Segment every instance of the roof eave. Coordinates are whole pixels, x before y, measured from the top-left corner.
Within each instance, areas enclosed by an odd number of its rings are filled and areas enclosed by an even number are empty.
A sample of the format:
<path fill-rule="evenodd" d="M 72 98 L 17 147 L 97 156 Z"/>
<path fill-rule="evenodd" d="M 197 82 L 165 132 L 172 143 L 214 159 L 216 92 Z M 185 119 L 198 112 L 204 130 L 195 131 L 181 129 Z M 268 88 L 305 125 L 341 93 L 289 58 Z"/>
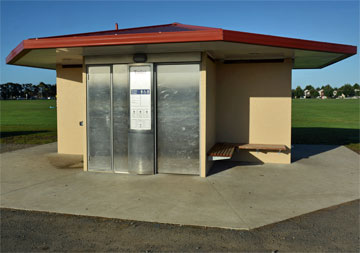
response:
<path fill-rule="evenodd" d="M 6 64 L 14 64 L 15 61 L 25 55 L 29 50 L 26 50 L 24 45 L 25 43 L 25 41 L 22 41 L 12 50 L 6 58 Z"/>
<path fill-rule="evenodd" d="M 251 33 L 242 32 L 227 30 L 223 30 L 224 37 L 224 41 L 235 42 L 260 45 L 278 47 L 297 49 L 307 50 L 314 51 L 319 51 L 333 53 L 337 53 L 346 54 L 351 56 L 357 53 L 357 48 L 356 46 L 340 44 L 331 43 L 315 41 L 299 39 L 289 38 L 284 37 Z"/>
<path fill-rule="evenodd" d="M 275 36 L 226 30 L 213 28 L 213 29 L 193 31 L 169 32 L 146 33 L 136 34 L 102 35 L 79 37 L 65 37 L 30 39 L 22 41 L 6 58 L 6 63 L 16 65 L 17 60 L 21 58 L 32 49 L 44 49 L 55 48 L 78 47 L 109 46 L 119 45 L 169 43 L 190 42 L 199 42 L 218 41 L 233 42 L 266 46 L 287 48 L 314 51 L 343 54 L 341 56 L 326 64 L 312 69 L 325 67 L 346 58 L 356 54 L 358 50 L 356 46 L 297 39 Z"/>
<path fill-rule="evenodd" d="M 139 36 L 139 34 L 104 35 L 102 36 L 74 37 L 31 39 L 25 40 L 21 43 L 10 53 L 6 59 L 6 64 L 14 64 L 20 53 L 27 50 L 34 49 L 60 48 L 67 47 L 80 47 L 103 46 L 139 44 L 168 43 L 185 42 L 218 41 L 223 40 L 223 36 L 222 29 L 211 29 L 213 30 L 195 31 L 169 32 L 153 33 L 144 33 Z"/>
<path fill-rule="evenodd" d="M 335 63 L 345 59 L 354 55 L 355 54 L 344 54 L 336 58 L 329 62 L 318 67 L 310 67 L 312 68 L 306 67 L 295 67 L 292 69 L 304 69 L 302 70 L 309 69 L 322 69 Z"/>

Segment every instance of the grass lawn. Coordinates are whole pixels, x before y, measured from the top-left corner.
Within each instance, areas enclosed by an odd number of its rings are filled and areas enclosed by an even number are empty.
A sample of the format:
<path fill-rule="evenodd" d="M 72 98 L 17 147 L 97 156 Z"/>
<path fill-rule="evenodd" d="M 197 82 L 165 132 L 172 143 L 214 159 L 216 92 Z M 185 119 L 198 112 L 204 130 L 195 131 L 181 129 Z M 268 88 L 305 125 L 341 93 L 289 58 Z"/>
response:
<path fill-rule="evenodd" d="M 56 108 L 51 109 L 50 106 L 55 107 L 57 102 L 54 100 L 9 100 L 7 101 L 0 101 L 1 118 L 0 123 L 1 134 L 0 143 L 23 144 L 41 144 L 53 142 L 57 141 L 57 131 Z"/>
<path fill-rule="evenodd" d="M 359 116 L 360 100 L 324 100 L 310 99 L 306 100 L 294 99 L 292 106 L 292 143 L 297 144 L 324 144 L 345 145 L 356 152 L 360 152 L 359 135 Z M 1 113 L 0 127 L 1 129 L 1 136 L 0 143 L 31 144 L 40 144 L 54 142 L 56 141 L 56 109 L 50 109 L 50 106 L 56 107 L 56 100 L 21 100 L 19 101 L 0 101 Z"/>
<path fill-rule="evenodd" d="M 359 136 L 360 123 L 359 118 L 360 100 L 338 100 L 298 99 L 294 99 L 292 105 L 292 143 L 297 144 L 326 144 L 345 145 L 351 149 L 359 153 L 360 149 Z"/>

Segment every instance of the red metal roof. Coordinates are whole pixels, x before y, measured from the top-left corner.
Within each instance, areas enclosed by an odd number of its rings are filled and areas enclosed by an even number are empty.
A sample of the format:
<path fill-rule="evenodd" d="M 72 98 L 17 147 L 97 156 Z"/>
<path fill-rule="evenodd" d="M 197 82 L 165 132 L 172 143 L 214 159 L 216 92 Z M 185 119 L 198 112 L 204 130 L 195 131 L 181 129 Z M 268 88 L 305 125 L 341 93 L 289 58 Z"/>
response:
<path fill-rule="evenodd" d="M 187 25 L 175 22 L 175 23 L 160 25 L 131 28 L 104 31 L 84 33 L 65 35 L 60 36 L 42 37 L 45 38 L 53 38 L 76 37 L 91 36 L 108 35 L 132 34 L 147 33 L 157 33 L 168 32 L 191 31 L 197 31 L 212 30 L 216 30 L 219 28 L 214 28 L 201 26 Z"/>
<path fill-rule="evenodd" d="M 20 58 L 32 49 L 41 49 L 56 48 L 102 46 L 141 44 L 166 43 L 189 42 L 224 41 L 276 47 L 335 53 L 344 54 L 338 59 L 340 60 L 357 53 L 357 47 L 355 46 L 322 42 L 274 36 L 250 33 L 198 26 L 186 25 L 178 23 L 152 26 L 115 30 L 76 34 L 48 37 L 28 39 L 21 42 L 6 58 L 6 63 L 13 64 Z"/>

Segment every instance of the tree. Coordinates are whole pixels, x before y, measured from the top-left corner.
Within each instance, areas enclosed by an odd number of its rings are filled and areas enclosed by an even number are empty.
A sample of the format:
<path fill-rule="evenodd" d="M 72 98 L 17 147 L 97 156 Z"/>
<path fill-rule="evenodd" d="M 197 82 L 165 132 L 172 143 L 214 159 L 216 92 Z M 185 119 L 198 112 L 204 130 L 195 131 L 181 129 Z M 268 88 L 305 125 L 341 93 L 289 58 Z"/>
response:
<path fill-rule="evenodd" d="M 356 96 L 360 96 L 360 87 L 358 83 L 355 83 L 353 86 L 354 91 L 355 95 Z"/>
<path fill-rule="evenodd" d="M 318 92 L 315 89 L 312 85 L 307 85 L 304 90 L 304 95 L 307 97 L 317 97 Z M 307 91 L 306 93 L 305 95 L 305 91 Z"/>
<path fill-rule="evenodd" d="M 308 85 L 304 88 L 310 91 L 311 90 L 315 90 L 313 86 L 312 85 Z"/>
<path fill-rule="evenodd" d="M 10 95 L 9 88 L 10 88 L 8 83 L 6 84 L 2 84 L 0 87 L 0 93 L 1 99 L 7 100 L 7 98 L 8 100 Z"/>
<path fill-rule="evenodd" d="M 28 84 L 23 84 L 22 87 L 24 95 L 24 98 L 29 99 L 32 97 L 33 97 L 33 85 L 30 83 L 26 83 Z"/>
<path fill-rule="evenodd" d="M 311 98 L 315 98 L 319 96 L 319 92 L 317 90 L 313 89 L 311 91 L 310 89 L 310 94 Z"/>
<path fill-rule="evenodd" d="M 16 83 L 7 83 L 9 88 L 8 92 L 9 94 L 9 98 L 12 99 L 16 99 L 17 97 L 21 97 L 22 93 L 22 86 L 20 84 Z"/>
<path fill-rule="evenodd" d="M 349 97 L 350 95 L 350 97 L 355 95 L 355 91 L 352 85 L 348 84 L 344 84 L 346 85 L 343 85 L 340 89 L 343 94 L 347 97 Z"/>
<path fill-rule="evenodd" d="M 294 89 L 294 94 L 295 98 L 299 98 L 303 96 L 304 96 L 304 92 L 300 86 L 297 86 L 295 90 Z"/>
<path fill-rule="evenodd" d="M 30 83 L 22 84 L 7 82 L 9 83 L 0 84 L 0 99 L 5 99 L 3 100 L 10 99 L 25 98 L 29 99 L 34 98 L 51 97 L 55 97 L 56 95 L 56 84 L 54 85 L 50 84 L 46 84 L 42 82 L 39 83 L 39 85 L 34 85 Z"/>
<path fill-rule="evenodd" d="M 35 98 L 39 98 L 40 97 L 39 92 L 39 87 L 37 85 L 33 85 L 33 97 Z"/>
<path fill-rule="evenodd" d="M 323 91 L 324 91 L 324 95 L 329 98 L 332 97 L 333 97 L 333 93 L 334 89 L 328 84 L 327 85 L 322 87 Z"/>
<path fill-rule="evenodd" d="M 55 97 L 56 95 L 56 84 L 54 85 L 50 85 L 50 90 L 49 88 L 50 95 L 51 97 Z"/>
<path fill-rule="evenodd" d="M 342 94 L 342 90 L 338 89 L 335 89 L 337 93 L 336 96 L 337 97 L 338 97 L 342 96 L 343 92 Z"/>
<path fill-rule="evenodd" d="M 47 85 L 45 83 L 41 82 L 37 85 L 38 89 L 38 98 L 39 96 L 41 98 L 46 97 L 47 89 Z"/>

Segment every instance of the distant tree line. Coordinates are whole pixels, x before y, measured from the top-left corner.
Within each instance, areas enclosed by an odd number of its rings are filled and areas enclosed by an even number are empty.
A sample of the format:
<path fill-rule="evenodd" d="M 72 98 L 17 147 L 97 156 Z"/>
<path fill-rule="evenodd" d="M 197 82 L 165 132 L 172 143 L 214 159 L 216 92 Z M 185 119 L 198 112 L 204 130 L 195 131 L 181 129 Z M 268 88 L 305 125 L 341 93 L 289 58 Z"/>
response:
<path fill-rule="evenodd" d="M 56 94 L 56 84 L 45 84 L 44 82 L 40 82 L 37 86 L 31 83 L 23 84 L 8 82 L 9 83 L 0 84 L 0 99 L 4 100 L 19 99 L 42 99 L 55 98 Z"/>
<path fill-rule="evenodd" d="M 349 84 L 345 84 L 339 88 L 334 87 L 334 89 L 331 85 L 327 84 L 327 85 L 315 88 L 311 85 L 308 85 L 303 89 L 299 86 L 296 87 L 296 89 L 292 89 L 292 97 L 295 98 L 342 98 L 349 97 L 360 96 L 360 91 L 359 84 L 355 83 L 354 85 Z"/>
<path fill-rule="evenodd" d="M 56 98 L 56 84 L 45 84 L 44 82 L 40 82 L 37 86 L 31 83 L 23 84 L 8 82 L 9 83 L 0 84 L 0 99 L 4 100 L 19 99 L 39 99 Z M 292 97 L 295 98 L 324 98 L 324 97 L 328 98 L 349 97 L 360 96 L 360 91 L 359 84 L 355 83 L 354 85 L 348 84 L 343 85 L 339 88 L 333 87 L 327 83 L 327 85 L 315 88 L 311 85 L 308 85 L 303 89 L 299 86 L 292 90 Z"/>

